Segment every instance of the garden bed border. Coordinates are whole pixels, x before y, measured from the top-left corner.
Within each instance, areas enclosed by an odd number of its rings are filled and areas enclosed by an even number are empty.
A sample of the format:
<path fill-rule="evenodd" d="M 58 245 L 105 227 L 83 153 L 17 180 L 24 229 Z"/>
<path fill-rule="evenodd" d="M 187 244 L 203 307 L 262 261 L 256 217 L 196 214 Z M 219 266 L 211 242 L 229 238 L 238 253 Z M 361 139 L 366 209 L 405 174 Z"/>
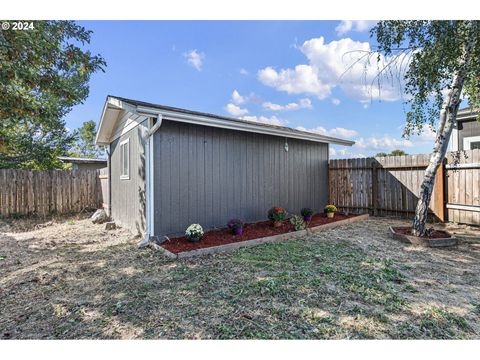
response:
<path fill-rule="evenodd" d="M 198 249 L 176 253 L 171 252 L 160 245 L 152 244 L 153 247 L 161 252 L 166 256 L 172 259 L 181 259 L 210 254 L 230 252 L 243 247 L 251 247 L 268 243 L 276 243 L 298 238 L 334 228 L 356 222 L 366 220 L 369 218 L 369 214 L 361 214 L 350 218 L 341 220 L 316 226 L 308 229 L 286 233 L 260 238 L 225 244 L 221 245 Z"/>
<path fill-rule="evenodd" d="M 394 227 L 390 225 L 389 229 L 389 233 L 390 237 L 401 242 L 411 244 L 416 246 L 429 247 L 447 247 L 457 245 L 458 241 L 455 236 L 445 231 L 445 232 L 451 236 L 447 238 L 430 238 L 432 239 L 417 237 L 417 236 L 402 234 L 395 232 Z"/>

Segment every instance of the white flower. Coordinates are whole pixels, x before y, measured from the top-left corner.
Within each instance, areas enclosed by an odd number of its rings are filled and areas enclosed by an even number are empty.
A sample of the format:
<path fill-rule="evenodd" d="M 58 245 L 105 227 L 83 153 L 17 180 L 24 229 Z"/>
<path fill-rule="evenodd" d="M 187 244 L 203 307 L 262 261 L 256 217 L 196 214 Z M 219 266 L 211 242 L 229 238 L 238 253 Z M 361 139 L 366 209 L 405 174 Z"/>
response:
<path fill-rule="evenodd" d="M 185 234 L 189 237 L 199 237 L 203 236 L 204 232 L 202 227 L 198 224 L 191 224 L 186 230 Z"/>

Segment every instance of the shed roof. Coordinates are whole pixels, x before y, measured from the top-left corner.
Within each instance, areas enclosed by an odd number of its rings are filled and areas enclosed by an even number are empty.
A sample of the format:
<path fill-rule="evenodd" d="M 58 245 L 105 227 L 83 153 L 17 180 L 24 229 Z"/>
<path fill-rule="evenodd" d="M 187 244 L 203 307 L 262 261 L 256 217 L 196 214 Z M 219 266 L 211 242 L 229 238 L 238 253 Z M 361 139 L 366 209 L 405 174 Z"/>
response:
<path fill-rule="evenodd" d="M 287 127 L 261 123 L 207 113 L 140 101 L 116 96 L 109 95 L 107 97 L 98 129 L 96 140 L 96 144 L 108 144 L 115 128 L 115 124 L 119 117 L 119 111 L 123 110 L 135 113 L 156 113 L 161 114 L 164 119 L 168 120 L 191 123 L 206 126 L 217 127 L 285 137 L 296 138 L 311 141 L 336 144 L 350 146 L 354 144 L 354 141 L 347 140 L 295 129 Z"/>
<path fill-rule="evenodd" d="M 58 159 L 64 162 L 69 163 L 81 163 L 85 164 L 90 163 L 107 163 L 107 160 L 105 159 L 87 158 L 75 157 L 59 156 Z"/>

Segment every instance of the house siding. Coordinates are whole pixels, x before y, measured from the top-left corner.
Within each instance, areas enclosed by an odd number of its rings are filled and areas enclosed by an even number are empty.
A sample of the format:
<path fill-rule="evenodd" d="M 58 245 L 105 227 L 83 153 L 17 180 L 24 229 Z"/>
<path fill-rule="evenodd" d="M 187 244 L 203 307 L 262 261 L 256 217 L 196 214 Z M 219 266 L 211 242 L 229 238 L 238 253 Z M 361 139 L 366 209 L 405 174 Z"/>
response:
<path fill-rule="evenodd" d="M 119 137 L 110 144 L 111 162 L 111 171 L 110 175 L 111 187 L 111 217 L 122 226 L 137 234 L 144 234 L 146 227 L 145 202 L 145 142 L 147 130 L 147 122 L 146 120 Z M 130 175 L 128 179 L 120 179 L 121 168 L 120 159 L 120 143 L 129 138 Z"/>
<path fill-rule="evenodd" d="M 468 149 L 464 149 L 464 137 L 480 136 L 480 122 L 478 122 L 475 118 L 474 120 L 468 121 L 464 121 L 458 122 L 458 149 L 461 150 L 470 150 Z"/>
<path fill-rule="evenodd" d="M 290 212 L 299 213 L 302 207 L 310 207 L 319 212 L 328 201 L 328 144 L 294 139 L 288 139 L 288 152 L 284 150 L 285 138 L 281 137 L 188 124 L 164 120 L 161 128 L 154 136 L 154 194 L 155 198 L 154 207 L 155 235 L 181 235 L 189 224 L 199 223 L 206 229 L 225 226 L 231 218 L 240 218 L 248 222 L 265 219 L 268 209 L 274 205 L 284 207 Z"/>

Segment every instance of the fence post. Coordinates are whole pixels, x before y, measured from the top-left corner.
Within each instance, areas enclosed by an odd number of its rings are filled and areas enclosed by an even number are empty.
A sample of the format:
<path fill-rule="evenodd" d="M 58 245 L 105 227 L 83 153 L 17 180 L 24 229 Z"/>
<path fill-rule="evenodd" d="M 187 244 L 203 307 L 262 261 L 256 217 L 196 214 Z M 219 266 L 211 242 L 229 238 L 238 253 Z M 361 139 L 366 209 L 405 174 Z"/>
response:
<path fill-rule="evenodd" d="M 435 182 L 433 196 L 434 194 L 434 201 L 435 205 L 433 211 L 438 218 L 441 222 L 445 222 L 445 185 L 444 187 L 445 173 L 444 169 L 445 167 L 445 160 L 439 167 L 437 171 Z"/>
<path fill-rule="evenodd" d="M 375 158 L 373 158 L 372 167 L 371 165 L 372 177 L 372 199 L 373 215 L 376 216 L 378 215 L 378 169 Z"/>

